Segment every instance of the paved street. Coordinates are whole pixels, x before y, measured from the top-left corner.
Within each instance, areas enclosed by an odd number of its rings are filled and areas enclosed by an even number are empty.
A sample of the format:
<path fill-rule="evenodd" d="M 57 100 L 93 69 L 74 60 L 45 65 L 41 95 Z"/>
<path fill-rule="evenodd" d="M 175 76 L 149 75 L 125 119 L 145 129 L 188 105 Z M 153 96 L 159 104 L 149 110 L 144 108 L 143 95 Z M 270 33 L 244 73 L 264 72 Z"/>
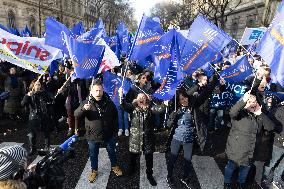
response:
<path fill-rule="evenodd" d="M 140 160 L 140 165 L 137 167 L 134 175 L 125 175 L 121 177 L 116 177 L 110 170 L 110 164 L 106 150 L 103 146 L 100 148 L 99 161 L 99 169 L 97 181 L 94 183 L 90 184 L 87 179 L 88 175 L 90 172 L 90 162 L 88 156 L 87 144 L 85 140 L 76 141 L 73 146 L 75 150 L 76 156 L 63 165 L 66 175 L 66 180 L 64 184 L 64 189 L 82 189 L 105 188 L 114 189 L 112 188 L 122 189 L 155 188 L 159 189 L 168 188 L 165 179 L 167 174 L 164 147 L 167 135 L 167 131 L 156 133 L 156 151 L 154 155 L 154 176 L 158 184 L 158 187 L 152 187 L 147 180 L 145 170 L 146 168 L 144 156 L 141 156 Z M 191 178 L 195 189 L 223 189 L 223 172 L 226 161 L 223 153 L 225 136 L 227 131 L 224 131 L 210 138 L 217 139 L 211 149 L 202 154 L 196 150 L 192 159 L 192 163 L 194 171 Z M 0 147 L 17 144 L 27 147 L 26 129 L 25 124 L 16 124 L 10 121 L 1 121 L 1 128 Z M 123 136 L 118 139 L 117 147 L 118 161 L 123 170 L 127 170 L 128 166 L 128 152 L 127 137 Z M 182 155 L 181 153 L 175 169 L 175 188 L 181 189 L 186 187 L 178 180 L 182 177 L 183 164 L 182 161 Z M 64 130 L 58 134 L 54 132 L 52 136 L 52 145 L 56 146 L 62 143 L 66 138 L 66 130 L 64 124 L 62 127 Z M 42 158 L 36 155 L 29 158 L 29 163 L 36 163 Z M 43 139 L 39 136 L 39 143 L 38 148 L 43 147 Z M 13 131 L 7 133 L 4 137 L 3 132 L 9 128 Z M 251 189 L 256 189 L 259 187 L 255 185 Z"/>

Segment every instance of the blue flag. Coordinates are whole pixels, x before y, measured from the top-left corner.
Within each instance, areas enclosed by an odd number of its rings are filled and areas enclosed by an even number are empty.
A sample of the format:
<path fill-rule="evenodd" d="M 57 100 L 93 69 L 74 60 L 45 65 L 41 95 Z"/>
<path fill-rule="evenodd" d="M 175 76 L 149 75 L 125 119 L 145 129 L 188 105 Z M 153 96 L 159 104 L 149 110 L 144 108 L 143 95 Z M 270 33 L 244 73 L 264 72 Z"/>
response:
<path fill-rule="evenodd" d="M 119 107 L 119 99 L 118 90 L 121 86 L 122 88 L 122 81 L 123 83 L 123 89 L 125 95 L 128 91 L 129 91 L 132 86 L 132 85 L 131 81 L 127 78 L 126 77 L 123 82 L 123 79 L 123 78 L 112 73 L 108 71 L 105 71 L 103 75 L 103 81 L 104 89 L 108 94 L 117 107 L 118 105 Z"/>
<path fill-rule="evenodd" d="M 124 54 L 128 55 L 130 49 L 130 45 L 128 29 L 126 27 L 123 22 L 120 22 L 119 28 L 118 26 L 116 33 L 117 33 L 117 36 L 118 42 L 120 53 L 120 54 Z"/>
<path fill-rule="evenodd" d="M 235 40 L 231 40 L 227 46 L 222 50 L 223 57 L 224 57 L 228 58 L 231 54 L 235 54 L 237 51 L 238 46 L 239 46 L 237 42 Z"/>
<path fill-rule="evenodd" d="M 129 60 L 136 60 L 139 64 L 139 60 L 143 60 L 148 56 L 151 54 L 151 50 L 156 42 L 160 39 L 164 32 L 163 31 L 160 25 L 160 21 L 158 17 L 148 17 L 144 15 L 143 15 L 137 31 L 136 34 L 133 44 L 131 48 L 129 56 Z"/>
<path fill-rule="evenodd" d="M 32 33 L 31 32 L 28 28 L 26 24 L 26 27 L 22 30 L 21 35 L 23 37 L 32 37 Z"/>
<path fill-rule="evenodd" d="M 97 22 L 95 24 L 94 29 L 96 30 L 101 29 L 102 31 L 102 36 L 101 36 L 105 41 L 108 45 L 109 43 L 109 39 L 110 41 L 109 37 L 106 32 L 103 22 L 101 18 L 99 18 Z"/>
<path fill-rule="evenodd" d="M 180 58 L 181 60 L 179 46 L 177 39 L 177 33 L 175 29 L 168 31 L 168 33 L 164 36 L 167 36 L 164 41 L 168 40 L 168 37 L 172 37 L 171 40 L 172 40 L 170 48 L 170 55 L 161 53 L 161 51 L 157 52 L 155 56 L 161 56 L 163 57 L 160 57 L 166 61 L 162 61 L 166 64 L 163 68 L 164 65 L 160 64 L 159 66 L 161 71 L 161 76 L 162 80 L 160 88 L 155 92 L 153 96 L 159 99 L 165 100 L 169 100 L 175 95 L 177 87 L 178 87 L 183 78 L 183 76 L 180 64 Z M 164 35 L 162 38 L 162 43 L 160 40 L 160 44 L 163 44 Z M 165 71 L 167 67 L 167 72 L 165 72 Z M 159 45 L 162 46 L 164 45 Z M 165 47 L 168 45 L 164 46 Z"/>
<path fill-rule="evenodd" d="M 0 28 L 10 33 L 9 29 L 8 29 L 4 26 L 1 24 L 0 23 Z"/>
<path fill-rule="evenodd" d="M 176 55 L 172 53 L 176 50 L 175 47 L 175 42 L 177 34 L 176 30 L 173 29 L 163 35 L 156 43 L 153 49 L 153 53 L 152 58 L 151 60 L 149 56 L 150 61 L 154 62 L 154 71 L 155 69 L 154 76 L 154 80 L 160 83 L 162 83 L 164 79 L 164 78 L 167 74 L 170 66 L 171 66 L 173 59 L 172 55 Z"/>
<path fill-rule="evenodd" d="M 211 64 L 216 64 L 222 62 L 223 58 L 223 54 L 222 56 L 221 52 L 218 53 L 214 55 L 216 56 L 211 60 Z"/>
<path fill-rule="evenodd" d="M 58 61 L 57 60 L 53 60 L 50 65 L 49 68 L 49 76 L 52 77 L 54 73 L 58 70 Z"/>
<path fill-rule="evenodd" d="M 102 38 L 103 33 L 103 29 L 97 28 L 99 29 L 95 28 L 93 28 L 89 31 L 84 33 L 76 39 L 78 40 L 78 41 L 86 43 L 97 43 L 100 38 Z"/>
<path fill-rule="evenodd" d="M 282 92 L 277 92 L 265 91 L 265 97 L 269 97 L 269 96 L 273 97 L 277 97 L 280 101 L 283 101 L 284 99 L 284 93 Z"/>
<path fill-rule="evenodd" d="M 13 35 L 21 36 L 21 35 L 17 28 L 16 29 L 12 28 L 8 29 L 10 30 L 10 33 L 15 34 Z"/>
<path fill-rule="evenodd" d="M 71 30 L 71 31 L 75 38 L 76 38 L 86 32 L 85 31 L 82 21 L 81 23 L 81 21 L 75 25 Z"/>
<path fill-rule="evenodd" d="M 214 67 L 213 69 L 212 66 L 210 62 L 207 62 L 206 64 L 201 67 L 200 68 L 204 70 L 205 74 L 209 77 L 211 77 L 214 73 L 215 69 L 214 71 Z"/>
<path fill-rule="evenodd" d="M 181 66 L 183 67 L 183 71 L 187 73 L 193 73 L 197 69 L 206 63 L 211 61 L 217 53 L 221 51 L 232 39 L 229 35 L 210 22 L 202 16 L 198 16 L 193 23 L 189 29 L 189 33 L 186 39 L 186 42 L 181 52 Z"/>
<path fill-rule="evenodd" d="M 283 87 L 284 87 L 284 35 L 284 2 L 283 0 L 281 4 L 280 4 L 277 12 L 269 27 L 261 40 L 256 50 L 258 53 L 265 61 L 270 67 L 271 69 L 271 73 L 278 83 Z"/>
<path fill-rule="evenodd" d="M 75 77 L 78 78 L 86 78 L 95 77 L 99 69 L 104 53 L 105 47 L 100 45 L 90 44 L 86 44 L 82 42 L 80 42 L 76 40 L 70 36 L 66 35 L 63 34 L 63 38 L 67 47 L 70 56 L 73 62 L 73 65 L 75 69 Z"/>
<path fill-rule="evenodd" d="M 246 78 L 252 74 L 253 74 L 252 68 L 249 63 L 246 55 L 243 56 L 243 57 L 238 60 L 235 64 L 224 70 L 220 73 L 220 76 L 224 78 L 227 82 L 232 82 L 236 83 L 244 81 Z"/>
<path fill-rule="evenodd" d="M 118 44 L 118 38 L 116 34 L 115 36 L 111 37 L 110 40 L 109 46 L 114 53 L 115 53 L 118 58 L 120 57 L 119 45 Z"/>
<path fill-rule="evenodd" d="M 49 45 L 56 48 L 61 49 L 64 54 L 69 55 L 69 50 L 68 52 L 67 46 L 63 37 L 65 35 L 69 36 L 68 37 L 72 36 L 72 34 L 70 30 L 63 24 L 57 21 L 52 18 L 47 18 L 46 21 L 46 25 L 45 40 L 45 44 Z"/>

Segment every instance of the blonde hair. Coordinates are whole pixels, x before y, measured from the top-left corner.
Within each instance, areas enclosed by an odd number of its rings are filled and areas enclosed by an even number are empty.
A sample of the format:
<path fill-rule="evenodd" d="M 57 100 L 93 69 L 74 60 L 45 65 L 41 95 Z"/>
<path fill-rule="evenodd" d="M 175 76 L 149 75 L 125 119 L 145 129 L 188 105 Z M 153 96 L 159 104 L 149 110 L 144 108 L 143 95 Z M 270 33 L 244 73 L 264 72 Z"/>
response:
<path fill-rule="evenodd" d="M 4 181 L 0 181 L 0 188 L 3 189 L 27 189 L 27 187 L 25 183 L 21 181 L 17 180 L 6 180 Z"/>

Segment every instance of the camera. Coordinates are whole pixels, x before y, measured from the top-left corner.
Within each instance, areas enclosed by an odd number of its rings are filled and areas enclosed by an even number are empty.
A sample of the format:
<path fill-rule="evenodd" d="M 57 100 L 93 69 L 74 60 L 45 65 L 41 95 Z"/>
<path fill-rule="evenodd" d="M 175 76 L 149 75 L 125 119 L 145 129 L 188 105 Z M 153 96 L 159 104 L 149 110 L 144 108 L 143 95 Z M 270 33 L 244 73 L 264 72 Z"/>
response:
<path fill-rule="evenodd" d="M 26 171 L 24 172 L 20 169 L 18 173 L 14 174 L 18 176 L 13 179 L 17 179 L 22 178 L 22 179 L 25 183 L 27 185 L 27 189 L 37 189 L 40 187 L 42 187 L 46 189 L 62 189 L 65 178 L 65 174 L 63 169 L 62 166 L 63 163 L 72 158 L 74 158 L 75 154 L 73 149 L 71 148 L 65 151 L 64 151 L 58 147 L 50 151 L 38 151 L 39 155 L 42 156 L 44 155 L 44 158 L 36 164 L 35 169 L 34 171 Z"/>

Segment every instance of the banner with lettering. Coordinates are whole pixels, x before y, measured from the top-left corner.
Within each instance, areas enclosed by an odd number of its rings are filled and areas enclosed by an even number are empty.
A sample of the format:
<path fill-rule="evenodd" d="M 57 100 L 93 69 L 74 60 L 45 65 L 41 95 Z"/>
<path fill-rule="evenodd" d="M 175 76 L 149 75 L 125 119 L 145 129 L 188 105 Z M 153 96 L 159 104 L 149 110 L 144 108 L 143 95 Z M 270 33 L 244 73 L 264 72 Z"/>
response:
<path fill-rule="evenodd" d="M 268 28 L 262 27 L 258 27 L 260 28 L 245 28 L 245 30 L 243 34 L 242 38 L 240 42 L 243 45 L 251 45 L 262 38 L 267 29 Z"/>
<path fill-rule="evenodd" d="M 51 63 L 54 60 L 62 57 L 62 54 L 60 50 L 47 45 L 45 45 L 45 38 L 27 37 L 20 37 L 12 34 L 4 30 L 0 29 L 0 58 L 20 67 L 27 69 L 36 73 L 43 74 L 44 72 Z"/>
<path fill-rule="evenodd" d="M 247 86 L 243 84 L 231 83 L 227 82 L 226 87 L 224 92 L 220 93 L 212 94 L 211 97 L 210 107 L 213 108 L 221 108 L 232 107 L 244 94 L 246 92 Z"/>

